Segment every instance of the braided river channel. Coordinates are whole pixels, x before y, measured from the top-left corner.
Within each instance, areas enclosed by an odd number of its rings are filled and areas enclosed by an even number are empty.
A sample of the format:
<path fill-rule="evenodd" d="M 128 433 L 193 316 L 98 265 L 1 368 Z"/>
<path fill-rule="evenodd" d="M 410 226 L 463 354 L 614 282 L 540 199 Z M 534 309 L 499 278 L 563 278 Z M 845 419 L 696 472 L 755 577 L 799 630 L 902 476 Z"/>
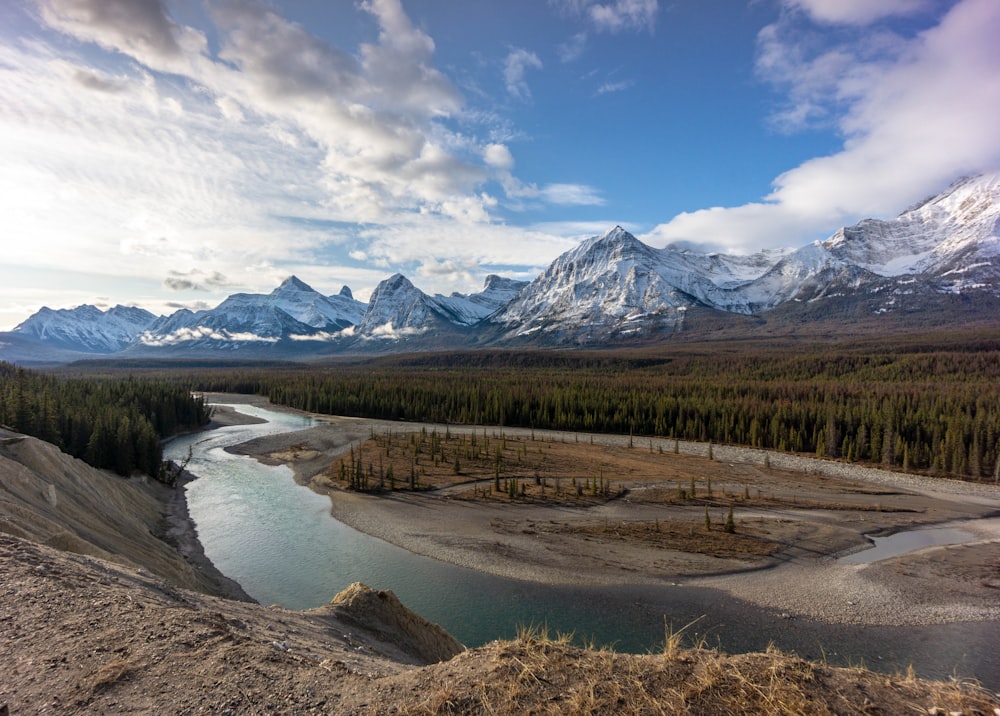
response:
<path fill-rule="evenodd" d="M 378 589 L 392 590 L 406 606 L 441 626 L 470 648 L 495 639 L 513 637 L 520 626 L 546 627 L 550 634 L 573 633 L 577 642 L 611 646 L 619 651 L 642 653 L 662 649 L 666 627 L 676 631 L 688 625 L 686 645 L 695 641 L 733 653 L 764 650 L 771 644 L 802 657 L 838 665 L 864 665 L 879 671 L 904 672 L 911 663 L 919 676 L 934 678 L 976 678 L 989 688 L 1000 691 L 1000 623 L 979 622 L 900 627 L 831 624 L 783 614 L 733 598 L 723 591 L 686 586 L 559 587 L 496 577 L 420 556 L 352 529 L 330 516 L 330 498 L 297 484 L 287 466 L 267 466 L 250 457 L 231 454 L 224 449 L 259 436 L 299 430 L 314 424 L 310 418 L 246 405 L 232 405 L 237 411 L 268 421 L 250 425 L 235 425 L 175 438 L 165 446 L 165 458 L 188 462 L 187 469 L 198 478 L 186 485 L 188 508 L 206 554 L 221 572 L 238 582 L 259 603 L 300 610 L 321 605 L 356 580 Z"/>

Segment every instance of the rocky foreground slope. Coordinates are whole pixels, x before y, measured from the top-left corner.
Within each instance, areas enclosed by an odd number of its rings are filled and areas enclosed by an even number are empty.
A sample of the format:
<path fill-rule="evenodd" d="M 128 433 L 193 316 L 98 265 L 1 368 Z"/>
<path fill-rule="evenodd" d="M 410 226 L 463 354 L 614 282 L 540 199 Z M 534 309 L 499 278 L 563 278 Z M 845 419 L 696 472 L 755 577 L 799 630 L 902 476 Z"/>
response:
<path fill-rule="evenodd" d="M 578 648 L 537 633 L 467 651 L 444 631 L 405 608 L 392 594 L 354 584 L 321 608 L 294 612 L 205 594 L 221 590 L 157 535 L 164 533 L 162 494 L 149 499 L 149 485 L 96 472 L 38 441 L 5 432 L 0 457 L 0 714 L 150 713 L 162 714 L 347 713 L 370 714 L 659 713 L 1000 713 L 998 697 L 970 684 L 946 684 L 811 663 L 776 652 L 730 656 L 712 650 L 679 648 L 678 639 L 668 638 L 661 654 L 632 655 Z"/>

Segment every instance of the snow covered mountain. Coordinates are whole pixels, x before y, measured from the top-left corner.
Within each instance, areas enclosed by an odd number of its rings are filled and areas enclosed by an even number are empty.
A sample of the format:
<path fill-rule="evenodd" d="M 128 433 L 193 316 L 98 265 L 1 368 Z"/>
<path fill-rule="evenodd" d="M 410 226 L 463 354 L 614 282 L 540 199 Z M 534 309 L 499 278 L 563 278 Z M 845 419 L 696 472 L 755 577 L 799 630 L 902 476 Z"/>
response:
<path fill-rule="evenodd" d="M 938 294 L 1000 296 L 1000 174 L 959 180 L 941 194 L 924 201 L 891 220 L 866 219 L 853 226 L 840 229 L 826 240 L 814 242 L 783 258 L 760 277 L 733 290 L 734 303 L 745 306 L 750 313 L 760 313 L 789 302 L 815 301 L 826 297 L 851 295 L 868 303 L 877 295 L 873 312 L 884 313 L 917 306 Z"/>
<path fill-rule="evenodd" d="M 394 339 L 421 334 L 447 321 L 436 302 L 429 296 L 415 287 L 409 279 L 398 273 L 379 283 L 371 296 L 363 318 L 357 327 L 356 334 L 364 337 Z"/>
<path fill-rule="evenodd" d="M 1000 297 L 1000 174 L 957 181 L 946 191 L 888 221 L 868 219 L 792 252 L 771 251 L 744 257 L 700 253 L 671 246 L 659 250 L 645 245 L 620 227 L 588 240 L 559 258 L 508 305 L 489 319 L 500 326 L 502 339 L 523 338 L 534 334 L 562 343 L 597 343 L 627 336 L 668 332 L 684 328 L 687 311 L 696 306 L 745 315 L 765 315 L 773 309 L 837 298 L 842 313 L 845 303 L 856 302 L 854 313 L 878 314 L 919 310 L 942 305 L 942 295 Z"/>
<path fill-rule="evenodd" d="M 155 316 L 150 312 L 140 308 L 117 305 L 104 312 L 91 305 L 83 305 L 76 308 L 55 310 L 45 307 L 14 328 L 11 332 L 49 346 L 94 354 L 111 354 L 123 349 L 154 320 Z"/>
<path fill-rule="evenodd" d="M 666 277 L 668 267 L 660 251 L 646 245 L 617 225 L 605 234 L 587 240 L 555 260 L 546 271 L 527 286 L 506 306 L 488 320 L 502 327 L 502 340 L 534 335 L 548 335 L 561 342 L 594 342 L 619 334 L 628 334 L 653 325 L 676 327 L 683 322 L 684 313 L 695 301 Z M 692 275 L 693 281 L 700 283 L 703 277 Z"/>
<path fill-rule="evenodd" d="M 94 354 L 181 356 L 222 349 L 248 357 L 323 354 L 354 351 L 464 348 L 487 345 L 601 345 L 653 339 L 681 331 L 698 334 L 700 320 L 726 327 L 747 320 L 795 327 L 832 321 L 865 322 L 879 330 L 970 321 L 996 326 L 1000 312 L 1000 173 L 964 179 L 890 220 L 867 219 L 793 251 L 770 250 L 748 256 L 702 253 L 679 244 L 654 249 L 618 226 L 561 255 L 530 284 L 490 275 L 480 293 L 429 296 L 399 273 L 379 283 L 367 305 L 355 300 L 347 286 L 334 296 L 324 296 L 293 276 L 269 294 L 234 294 L 210 311 L 183 310 L 159 319 L 141 309 L 118 306 L 105 312 L 91 306 L 52 311 L 46 307 L 0 339 L 0 358 L 59 360 Z"/>
<path fill-rule="evenodd" d="M 409 279 L 398 273 L 380 283 L 372 294 L 363 318 L 353 333 L 363 339 L 397 339 L 432 333 L 448 332 L 475 325 L 507 304 L 526 283 L 493 275 L 487 277 L 482 291 L 468 295 L 456 293 L 446 296 L 438 294 L 430 296 L 414 286 Z"/>
<path fill-rule="evenodd" d="M 341 331 L 360 322 L 365 305 L 356 301 L 346 287 L 338 296 L 326 297 L 293 275 L 269 294 L 238 293 L 228 297 L 214 309 L 193 312 L 183 309 L 170 316 L 159 319 L 136 338 L 139 346 L 150 348 L 183 345 L 204 347 L 236 348 L 252 344 L 272 344 L 284 339 L 309 337 Z"/>
<path fill-rule="evenodd" d="M 478 293 L 466 295 L 455 292 L 448 296 L 438 294 L 433 297 L 434 302 L 442 313 L 448 316 L 452 323 L 468 326 L 476 324 L 510 303 L 519 292 L 528 283 L 491 274 L 486 278 L 483 290 Z"/>

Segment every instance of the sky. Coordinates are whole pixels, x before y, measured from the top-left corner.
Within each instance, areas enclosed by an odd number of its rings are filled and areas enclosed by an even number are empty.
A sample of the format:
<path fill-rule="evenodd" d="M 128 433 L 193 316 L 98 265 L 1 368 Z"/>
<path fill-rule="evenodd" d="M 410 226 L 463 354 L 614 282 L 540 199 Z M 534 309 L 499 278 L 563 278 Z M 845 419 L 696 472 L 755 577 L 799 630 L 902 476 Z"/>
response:
<path fill-rule="evenodd" d="M 292 274 L 328 295 L 347 285 L 364 301 L 380 281 L 399 271 L 427 293 L 475 292 L 490 273 L 528 280 L 582 240 L 620 224 L 646 243 L 746 254 L 767 248 L 802 246 L 866 217 L 890 218 L 963 176 L 1000 169 L 1000 1 L 987 0 L 5 0 L 0 3 L 0 330 L 8 330 L 42 307 L 137 305 L 159 314 L 212 307 L 233 292 L 267 293 Z"/>

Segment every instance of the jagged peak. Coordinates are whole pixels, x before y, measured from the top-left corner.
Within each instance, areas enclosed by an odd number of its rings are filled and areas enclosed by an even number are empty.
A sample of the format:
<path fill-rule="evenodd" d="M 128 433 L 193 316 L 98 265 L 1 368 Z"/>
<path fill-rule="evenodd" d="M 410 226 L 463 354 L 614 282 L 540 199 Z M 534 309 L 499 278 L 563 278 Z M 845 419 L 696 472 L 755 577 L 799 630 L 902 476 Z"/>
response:
<path fill-rule="evenodd" d="M 583 242 L 575 249 L 564 255 L 568 260 L 573 261 L 586 257 L 598 256 L 616 257 L 620 258 L 654 250 L 617 224 L 603 234 L 592 237 Z"/>
<path fill-rule="evenodd" d="M 297 291 L 314 292 L 314 289 L 297 277 L 298 276 L 293 275 L 285 279 L 276 290 L 284 292 L 293 290 Z"/>
<path fill-rule="evenodd" d="M 490 274 L 485 278 L 484 285 L 484 290 L 509 288 L 524 285 L 525 282 L 495 274 Z"/>
<path fill-rule="evenodd" d="M 345 298 L 353 300 L 354 298 L 352 291 L 346 284 L 341 289 L 338 295 Z"/>
<path fill-rule="evenodd" d="M 593 237 L 592 241 L 595 243 L 609 243 L 614 244 L 635 242 L 640 243 L 636 237 L 626 230 L 620 225 L 615 225 L 603 234 Z"/>
<path fill-rule="evenodd" d="M 979 174 L 962 176 L 951 183 L 945 190 L 929 196 L 909 207 L 901 213 L 899 217 L 904 217 L 908 214 L 916 212 L 928 206 L 945 202 L 955 195 L 975 194 L 981 192 L 996 195 L 1000 190 L 1000 170 Z"/>
<path fill-rule="evenodd" d="M 408 288 L 414 288 L 414 286 L 408 278 L 402 274 L 397 272 L 388 278 L 384 280 L 379 284 L 379 288 L 397 290 Z"/>

